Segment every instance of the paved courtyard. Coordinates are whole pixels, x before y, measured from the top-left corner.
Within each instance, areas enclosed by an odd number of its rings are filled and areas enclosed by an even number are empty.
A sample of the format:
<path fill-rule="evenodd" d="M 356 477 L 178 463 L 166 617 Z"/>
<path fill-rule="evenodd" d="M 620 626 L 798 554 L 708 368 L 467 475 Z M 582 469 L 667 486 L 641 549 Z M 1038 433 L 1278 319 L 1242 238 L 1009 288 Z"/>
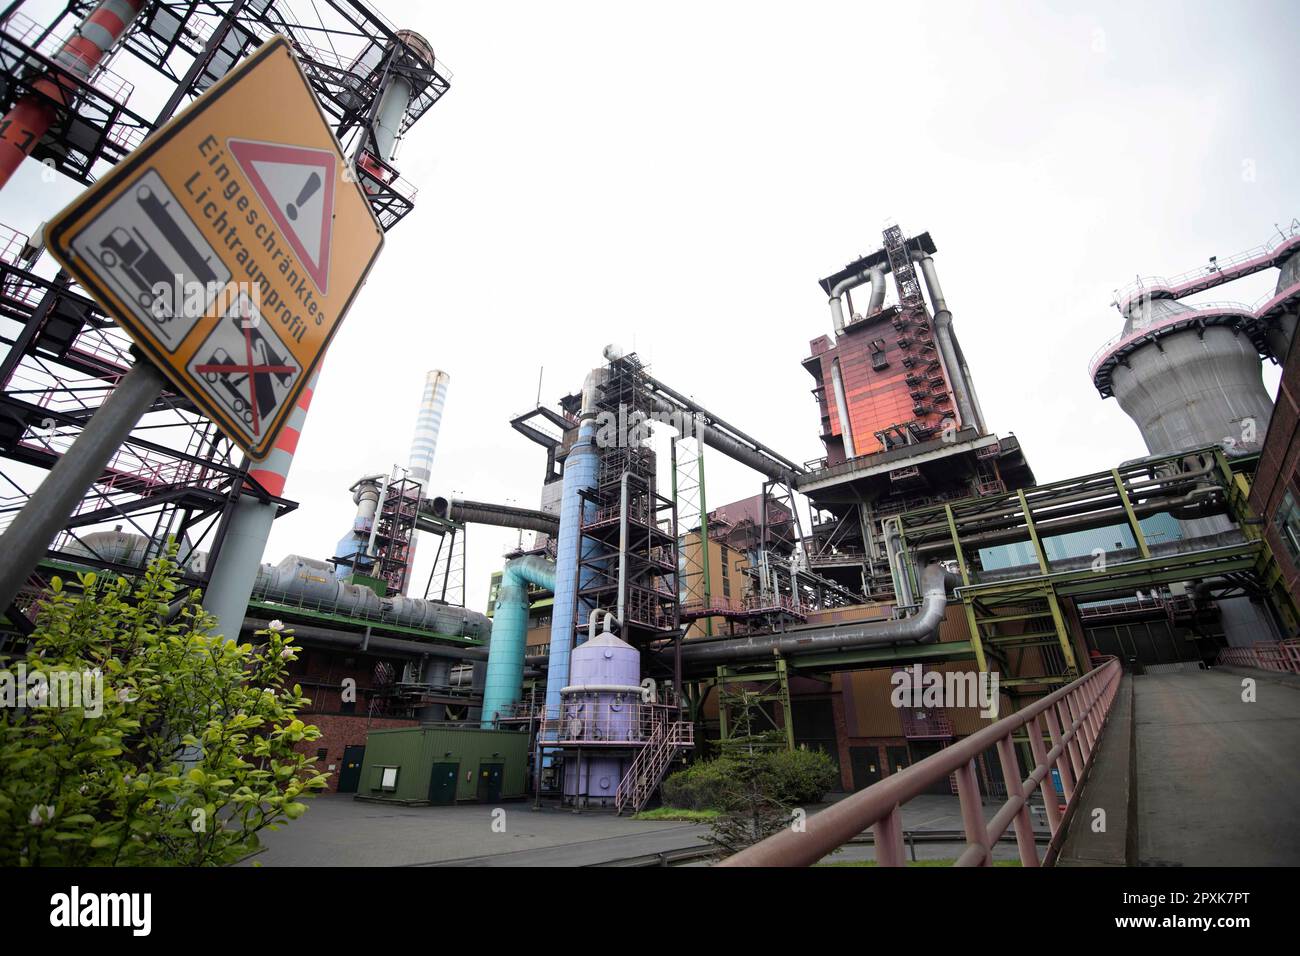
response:
<path fill-rule="evenodd" d="M 598 812 L 575 813 L 553 808 L 534 811 L 528 802 L 503 803 L 494 817 L 494 807 L 476 804 L 445 807 L 403 807 L 356 801 L 351 796 L 330 794 L 311 800 L 307 814 L 280 830 L 263 835 L 266 849 L 248 862 L 268 866 L 580 866 L 601 864 L 648 854 L 703 846 L 708 826 L 667 821 L 639 821 Z M 960 814 L 955 796 L 922 796 L 904 808 L 904 829 L 933 830 L 960 830 Z M 958 850 L 951 846 L 917 845 L 917 859 L 953 858 Z M 872 859 L 871 847 L 852 846 L 833 856 L 835 861 Z M 995 854 L 1000 858 L 1015 858 L 1015 846 L 1002 846 Z M 991 817 L 995 808 L 989 805 L 985 813 Z"/>

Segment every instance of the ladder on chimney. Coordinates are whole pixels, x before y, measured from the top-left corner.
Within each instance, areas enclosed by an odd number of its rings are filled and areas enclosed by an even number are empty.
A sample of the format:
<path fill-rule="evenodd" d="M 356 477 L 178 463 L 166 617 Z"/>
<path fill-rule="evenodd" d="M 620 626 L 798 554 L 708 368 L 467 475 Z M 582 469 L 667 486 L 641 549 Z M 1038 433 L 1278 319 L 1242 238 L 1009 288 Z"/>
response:
<path fill-rule="evenodd" d="M 905 239 L 899 226 L 893 225 L 884 230 L 883 237 L 885 250 L 895 282 L 899 297 L 900 306 L 906 310 L 915 310 L 921 303 L 920 287 Z"/>
<path fill-rule="evenodd" d="M 667 769 L 680 750 L 693 746 L 693 724 L 689 721 L 667 719 L 667 715 L 657 711 L 654 716 L 651 736 L 632 762 L 617 788 L 615 796 L 615 810 L 621 816 L 626 808 L 632 813 L 640 812 L 658 787 Z"/>

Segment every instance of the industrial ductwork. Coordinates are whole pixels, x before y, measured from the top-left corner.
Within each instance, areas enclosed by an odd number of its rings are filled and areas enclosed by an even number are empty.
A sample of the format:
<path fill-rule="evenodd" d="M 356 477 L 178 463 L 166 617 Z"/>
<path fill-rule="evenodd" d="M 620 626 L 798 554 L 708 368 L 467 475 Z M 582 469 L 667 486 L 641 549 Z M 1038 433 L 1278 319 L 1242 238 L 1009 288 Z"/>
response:
<path fill-rule="evenodd" d="M 508 562 L 504 567 L 494 607 L 492 632 L 484 690 L 481 725 L 486 728 L 496 727 L 500 716 L 509 715 L 519 698 L 522 686 L 529 605 L 528 598 L 528 584 L 555 592 L 556 583 L 556 563 L 535 555 L 526 555 Z"/>
<path fill-rule="evenodd" d="M 554 536 L 559 532 L 559 518 L 552 514 L 542 511 L 492 503 L 465 500 L 446 497 L 435 497 L 430 499 L 425 507 L 433 517 L 466 524 L 478 524 L 532 531 Z"/>
<path fill-rule="evenodd" d="M 871 282 L 871 295 L 865 315 L 869 316 L 879 311 L 883 306 L 886 288 L 883 267 L 874 267 L 842 280 L 831 289 L 829 301 L 835 334 L 839 334 L 844 331 L 846 324 L 842 304 L 842 296 L 851 290 L 867 282 Z"/>
<path fill-rule="evenodd" d="M 397 595 L 382 598 L 368 587 L 337 580 L 330 563 L 298 555 L 288 555 L 277 565 L 264 564 L 259 568 L 253 593 L 254 598 L 286 603 L 304 602 L 313 609 L 371 620 L 377 623 L 389 622 L 454 636 L 485 637 L 491 625 L 486 615 L 460 607 Z"/>
<path fill-rule="evenodd" d="M 684 416 L 692 421 L 696 435 L 704 444 L 776 481 L 789 482 L 793 476 L 804 472 L 803 468 L 759 442 L 671 387 L 640 370 L 638 375 L 650 390 L 647 397 L 653 411 L 668 415 Z M 604 357 L 613 363 L 625 361 L 624 353 L 613 344 L 604 349 Z"/>
<path fill-rule="evenodd" d="M 684 663 L 696 664 L 751 659 L 768 659 L 774 655 L 791 656 L 891 644 L 926 643 L 934 641 L 947 608 L 947 589 L 958 580 L 939 564 L 930 564 L 922 574 L 922 602 L 915 613 L 902 619 L 838 625 L 716 641 L 694 640 L 682 642 L 681 655 Z"/>
<path fill-rule="evenodd" d="M 940 359 L 953 391 L 962 425 L 976 427 L 981 434 L 986 434 L 987 430 L 970 381 L 970 374 L 952 328 L 952 316 L 942 292 L 932 258 L 923 252 L 913 251 L 911 256 L 920 266 L 922 275 L 929 293 L 934 316 L 936 338 L 940 353 Z"/>
<path fill-rule="evenodd" d="M 841 429 L 841 434 L 846 460 L 856 457 L 856 446 L 853 439 L 851 419 L 839 359 L 835 358 L 832 363 L 831 368 L 832 386 Z"/>

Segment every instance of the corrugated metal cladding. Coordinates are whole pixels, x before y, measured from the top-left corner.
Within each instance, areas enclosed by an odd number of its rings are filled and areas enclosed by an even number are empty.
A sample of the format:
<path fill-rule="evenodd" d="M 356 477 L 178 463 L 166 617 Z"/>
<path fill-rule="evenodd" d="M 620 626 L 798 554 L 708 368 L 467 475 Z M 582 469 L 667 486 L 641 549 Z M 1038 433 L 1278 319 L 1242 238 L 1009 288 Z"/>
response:
<path fill-rule="evenodd" d="M 1128 526 L 1122 524 L 1045 538 L 1043 545 L 1049 561 L 1091 555 L 1097 549 L 1110 552 L 1135 548 L 1136 542 Z M 1020 542 L 979 550 L 982 566 L 987 570 L 1037 564 L 1030 541 Z M 1169 514 L 1156 514 L 1140 520 L 1139 524 L 1148 543 L 1154 545 L 1182 539 L 1182 532 L 1178 521 Z"/>
<path fill-rule="evenodd" d="M 950 387 L 940 365 L 924 312 L 904 316 L 896 329 L 893 319 L 895 312 L 891 307 L 875 318 L 851 325 L 833 344 L 824 336 L 810 343 L 812 355 L 805 363 L 819 385 L 816 392 L 827 436 L 841 436 L 840 418 L 832 384 L 832 363 L 839 361 L 856 451 L 860 455 L 884 449 L 874 433 L 893 425 L 916 421 L 937 427 L 942 423 L 942 412 L 954 408 Z"/>
<path fill-rule="evenodd" d="M 430 802 L 434 765 L 456 764 L 455 801 L 473 801 L 479 799 L 481 772 L 485 766 L 501 765 L 499 800 L 525 796 L 528 736 L 519 732 L 471 729 L 413 727 L 371 731 L 367 737 L 358 796 L 401 802 Z M 382 774 L 385 767 L 398 768 L 396 790 L 388 791 L 382 787 Z"/>
<path fill-rule="evenodd" d="M 885 620 L 891 616 L 892 605 L 884 604 L 867 604 L 841 608 L 810 612 L 807 618 L 808 625 L 826 625 L 851 622 Z"/>
<path fill-rule="evenodd" d="M 902 737 L 903 731 L 899 709 L 894 706 L 890 698 L 894 688 L 890 681 L 894 667 L 844 673 L 843 680 L 852 684 L 846 697 L 851 697 L 852 709 L 846 707 L 850 735 L 854 737 Z M 990 722 L 979 716 L 979 706 L 961 708 L 951 707 L 945 708 L 955 735 L 961 736 L 976 732 Z M 972 660 L 927 664 L 923 665 L 923 672 L 950 672 L 971 673 L 975 671 L 975 664 Z"/>

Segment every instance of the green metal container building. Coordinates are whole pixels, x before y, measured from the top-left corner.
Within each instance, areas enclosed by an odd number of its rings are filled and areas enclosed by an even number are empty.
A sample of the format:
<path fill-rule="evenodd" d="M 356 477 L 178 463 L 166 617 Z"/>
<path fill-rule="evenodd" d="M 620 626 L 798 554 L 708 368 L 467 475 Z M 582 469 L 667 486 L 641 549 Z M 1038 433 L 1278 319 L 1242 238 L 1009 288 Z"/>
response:
<path fill-rule="evenodd" d="M 412 727 L 378 730 L 369 732 L 356 798 L 406 804 L 449 804 L 459 802 L 489 802 L 523 797 L 526 793 L 528 733 L 509 730 L 486 730 L 469 728 Z"/>

